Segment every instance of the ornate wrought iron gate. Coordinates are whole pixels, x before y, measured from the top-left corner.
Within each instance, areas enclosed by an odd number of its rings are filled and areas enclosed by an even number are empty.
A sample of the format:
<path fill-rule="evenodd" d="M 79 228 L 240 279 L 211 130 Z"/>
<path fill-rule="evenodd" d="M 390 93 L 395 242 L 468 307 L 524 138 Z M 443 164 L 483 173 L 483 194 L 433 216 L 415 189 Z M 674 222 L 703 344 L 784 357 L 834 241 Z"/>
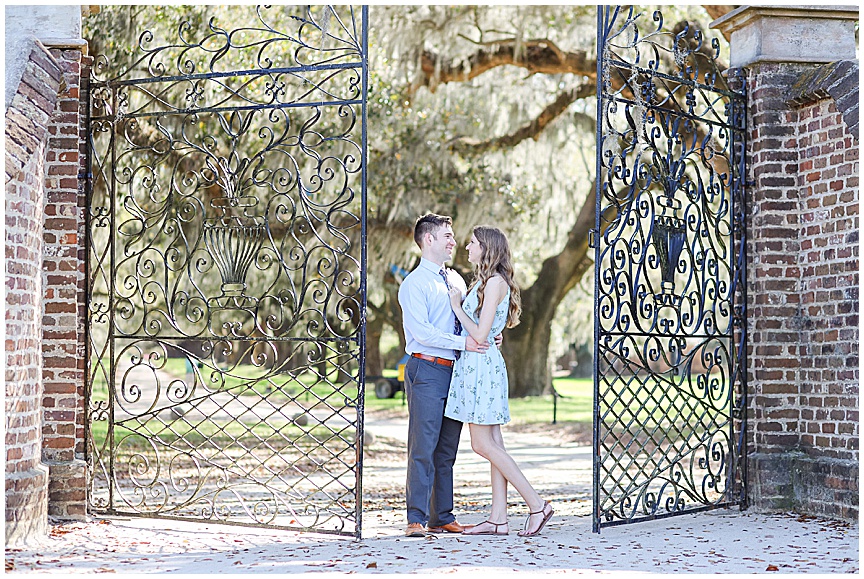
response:
<path fill-rule="evenodd" d="M 636 8 L 600 7 L 598 13 L 597 216 L 595 232 L 595 287 L 594 532 L 606 526 L 736 504 L 745 506 L 744 438 L 746 399 L 744 367 L 744 204 L 743 193 L 746 102 L 742 78 L 728 78 L 721 71 L 719 42 L 704 43 L 701 32 L 685 22 L 666 32 L 661 12 L 639 13 Z"/>
<path fill-rule="evenodd" d="M 163 41 L 150 29 L 139 35 L 137 48 L 119 75 L 105 57 L 97 57 L 89 90 L 91 171 L 88 222 L 88 413 L 89 508 L 94 512 L 204 520 L 360 536 L 366 286 L 366 123 L 368 10 L 342 6 L 291 7 L 195 7 L 185 20 L 167 25 L 177 37 Z"/>

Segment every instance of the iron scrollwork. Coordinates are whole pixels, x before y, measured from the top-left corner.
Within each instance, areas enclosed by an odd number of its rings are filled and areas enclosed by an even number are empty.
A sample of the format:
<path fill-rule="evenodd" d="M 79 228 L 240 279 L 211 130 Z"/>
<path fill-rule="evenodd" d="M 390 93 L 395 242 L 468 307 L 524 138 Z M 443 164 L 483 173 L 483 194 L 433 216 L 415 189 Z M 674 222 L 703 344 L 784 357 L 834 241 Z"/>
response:
<path fill-rule="evenodd" d="M 221 7 L 221 16 L 199 24 L 191 17 L 178 23 L 176 40 L 160 44 L 155 31 L 142 31 L 134 57 L 119 69 L 103 57 L 96 57 L 90 87 L 90 184 L 88 214 L 88 460 L 90 467 L 90 508 L 101 512 L 185 518 L 360 535 L 365 281 L 365 125 L 368 11 L 349 7 Z"/>
<path fill-rule="evenodd" d="M 634 8 L 600 7 L 598 14 L 598 74 L 597 213 L 595 255 L 595 421 L 594 528 L 733 504 L 743 503 L 742 416 L 746 394 L 743 366 L 743 195 L 746 94 L 740 72 L 723 68 L 718 40 L 707 42 L 695 24 L 684 22 L 667 32 L 660 11 L 648 15 Z"/>

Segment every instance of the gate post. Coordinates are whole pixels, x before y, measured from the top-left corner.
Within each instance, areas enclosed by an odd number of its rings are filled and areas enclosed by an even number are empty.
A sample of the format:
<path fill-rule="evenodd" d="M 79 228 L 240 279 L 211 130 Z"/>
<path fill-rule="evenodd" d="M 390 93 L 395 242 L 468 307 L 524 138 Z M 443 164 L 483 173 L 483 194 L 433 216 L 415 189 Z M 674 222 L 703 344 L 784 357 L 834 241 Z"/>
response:
<path fill-rule="evenodd" d="M 86 464 L 84 460 L 84 403 L 85 347 L 84 330 L 87 310 L 84 253 L 86 194 L 82 169 L 87 135 L 83 132 L 82 119 L 86 118 L 85 102 L 80 96 L 83 56 L 86 51 L 86 40 L 49 46 L 49 51 L 59 65 L 65 89 L 58 97 L 55 114 L 50 125 L 45 166 L 46 171 L 43 262 L 44 296 L 42 324 L 43 387 L 43 462 L 49 467 L 48 514 L 61 518 L 83 518 L 86 514 Z"/>
<path fill-rule="evenodd" d="M 762 510 L 791 509 L 832 517 L 858 518 L 858 337 L 858 62 L 854 61 L 857 8 L 830 6 L 788 7 L 760 7 L 744 6 L 711 23 L 731 41 L 731 67 L 746 67 L 748 87 L 748 142 L 747 291 L 749 418 L 749 483 L 751 504 Z"/>

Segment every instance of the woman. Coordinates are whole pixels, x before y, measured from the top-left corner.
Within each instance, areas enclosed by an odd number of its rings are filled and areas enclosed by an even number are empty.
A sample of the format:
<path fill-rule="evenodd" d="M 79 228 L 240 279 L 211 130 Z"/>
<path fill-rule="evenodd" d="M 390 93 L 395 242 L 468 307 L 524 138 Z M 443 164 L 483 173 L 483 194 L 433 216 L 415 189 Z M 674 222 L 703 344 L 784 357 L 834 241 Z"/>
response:
<path fill-rule="evenodd" d="M 497 228 L 478 226 L 473 231 L 467 250 L 469 262 L 474 265 L 474 280 L 463 303 L 461 292 L 456 287 L 450 290 L 451 305 L 465 332 L 479 343 L 487 342 L 491 345 L 486 353 L 464 352 L 455 362 L 444 416 L 469 424 L 472 449 L 491 463 L 492 505 L 490 515 L 485 521 L 462 532 L 467 535 L 507 535 L 509 531 L 507 516 L 507 483 L 512 483 L 529 506 L 529 515 L 519 536 L 529 537 L 539 534 L 554 512 L 549 502 L 541 499 L 504 447 L 500 426 L 510 421 L 508 402 L 508 381 L 504 360 L 491 337 L 518 323 L 521 310 L 520 294 L 515 282 L 509 246 L 505 235 Z"/>

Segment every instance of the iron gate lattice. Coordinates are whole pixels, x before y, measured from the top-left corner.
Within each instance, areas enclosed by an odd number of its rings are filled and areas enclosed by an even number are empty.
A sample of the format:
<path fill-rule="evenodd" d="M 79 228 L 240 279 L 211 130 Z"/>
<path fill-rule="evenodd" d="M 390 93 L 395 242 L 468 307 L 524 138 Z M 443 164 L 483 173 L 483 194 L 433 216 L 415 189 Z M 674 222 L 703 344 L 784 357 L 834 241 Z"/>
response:
<path fill-rule="evenodd" d="M 177 518 L 360 536 L 366 286 L 366 127 L 368 10 L 344 6 L 209 7 L 198 7 L 172 27 L 176 37 L 160 44 L 158 31 L 142 31 L 128 65 L 117 75 L 105 57 L 96 57 L 89 87 L 88 319 L 87 444 L 89 509 L 93 512 Z"/>
<path fill-rule="evenodd" d="M 597 214 L 594 233 L 595 285 L 594 532 L 607 526 L 736 504 L 745 505 L 744 436 L 746 407 L 744 305 L 744 156 L 746 109 L 745 85 L 740 75 L 727 78 L 719 62 L 720 44 L 715 39 L 709 47 L 694 24 L 683 22 L 666 32 L 660 11 L 650 16 L 634 8 L 602 7 L 598 8 Z"/>

